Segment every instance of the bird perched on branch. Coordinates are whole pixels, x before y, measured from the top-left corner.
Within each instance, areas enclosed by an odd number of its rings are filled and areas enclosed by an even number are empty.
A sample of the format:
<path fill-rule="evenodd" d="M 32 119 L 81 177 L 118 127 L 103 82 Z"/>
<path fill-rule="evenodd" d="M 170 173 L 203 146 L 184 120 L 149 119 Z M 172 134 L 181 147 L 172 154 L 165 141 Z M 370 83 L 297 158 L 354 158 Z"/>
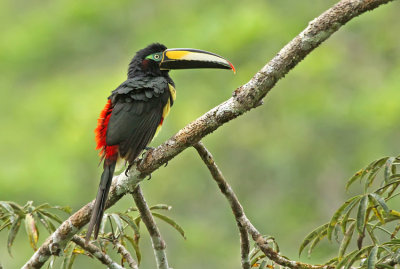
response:
<path fill-rule="evenodd" d="M 209 68 L 231 69 L 235 71 L 233 65 L 222 57 L 210 52 L 194 49 L 168 49 L 162 44 L 154 43 L 136 53 L 129 65 L 127 80 L 115 89 L 108 98 L 107 102 L 99 117 L 97 128 L 95 129 L 97 148 L 103 161 L 103 171 L 86 236 L 86 245 L 89 240 L 94 228 L 94 238 L 97 238 L 107 198 L 113 175 L 117 162 L 123 160 L 129 164 L 127 171 L 133 165 L 135 160 L 151 141 L 160 129 L 176 98 L 175 84 L 169 75 L 169 70 L 174 69 Z"/>

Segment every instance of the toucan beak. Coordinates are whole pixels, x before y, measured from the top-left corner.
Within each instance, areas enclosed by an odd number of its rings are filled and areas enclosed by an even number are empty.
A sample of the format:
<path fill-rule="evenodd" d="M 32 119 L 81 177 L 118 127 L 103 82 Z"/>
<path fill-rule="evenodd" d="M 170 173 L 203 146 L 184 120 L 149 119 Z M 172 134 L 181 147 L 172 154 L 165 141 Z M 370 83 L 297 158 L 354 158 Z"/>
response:
<path fill-rule="evenodd" d="M 185 48 L 176 48 L 174 49 L 168 49 L 163 52 L 163 57 L 160 63 L 160 69 L 168 70 L 171 69 L 183 69 L 204 68 L 208 68 L 231 69 L 235 74 L 235 69 L 233 65 L 226 59 L 216 54 L 202 50 Z"/>

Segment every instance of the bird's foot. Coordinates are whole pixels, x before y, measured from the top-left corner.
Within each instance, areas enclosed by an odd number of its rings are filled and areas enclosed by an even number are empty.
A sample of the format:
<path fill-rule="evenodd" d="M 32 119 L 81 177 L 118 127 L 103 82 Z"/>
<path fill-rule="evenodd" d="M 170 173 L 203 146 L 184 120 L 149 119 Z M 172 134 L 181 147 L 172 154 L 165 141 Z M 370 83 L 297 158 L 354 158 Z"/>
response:
<path fill-rule="evenodd" d="M 141 160 L 145 159 L 144 157 L 150 152 L 154 150 L 156 148 L 152 147 L 145 147 L 143 152 L 141 156 Z"/>
<path fill-rule="evenodd" d="M 137 163 L 137 164 L 141 162 L 142 160 L 146 159 L 146 156 L 156 148 L 153 147 L 145 147 L 143 153 L 142 153 L 140 158 L 136 158 L 138 159 L 134 161 Z"/>

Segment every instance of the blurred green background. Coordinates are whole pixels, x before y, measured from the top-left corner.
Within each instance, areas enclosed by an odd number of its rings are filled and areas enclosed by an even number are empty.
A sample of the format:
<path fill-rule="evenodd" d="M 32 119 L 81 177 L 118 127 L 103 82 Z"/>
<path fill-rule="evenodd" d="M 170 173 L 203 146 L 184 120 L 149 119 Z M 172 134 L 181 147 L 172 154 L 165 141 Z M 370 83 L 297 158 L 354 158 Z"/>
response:
<path fill-rule="evenodd" d="M 136 51 L 153 42 L 160 42 L 170 47 L 190 47 L 212 51 L 228 58 L 236 66 L 237 74 L 221 70 L 171 71 L 177 90 L 177 100 L 161 132 L 151 145 L 157 146 L 191 121 L 231 96 L 233 90 L 246 82 L 311 20 L 336 2 L 332 0 L 170 1 L 37 1 L 0 1 L 0 108 L 0 200 L 12 200 L 22 204 L 29 200 L 39 203 L 70 205 L 75 211 L 95 197 L 101 171 L 94 141 L 94 131 L 98 116 L 110 92 L 126 78 L 127 65 Z M 384 155 L 394 155 L 400 153 L 400 20 L 400 2 L 396 1 L 352 21 L 312 53 L 278 84 L 267 97 L 264 105 L 227 124 L 203 140 L 239 197 L 249 217 L 261 232 L 275 237 L 284 255 L 296 260 L 299 243 L 311 229 L 327 221 L 333 212 L 349 194 L 344 193 L 344 183 L 353 173 L 374 159 Z M 169 214 L 186 230 L 187 240 L 183 240 L 170 226 L 159 224 L 166 241 L 170 264 L 174 268 L 240 268 L 238 233 L 230 209 L 194 149 L 188 149 L 141 184 L 149 204 L 166 203 L 174 207 Z M 4 268 L 20 268 L 32 254 L 23 226 L 13 248 L 14 258 L 9 257 L 6 248 L 6 231 L 0 232 L 0 261 Z M 324 243 L 311 258 L 301 257 L 304 262 L 323 262 L 334 254 L 337 244 Z M 147 234 L 141 242 L 144 258 L 142 268 L 156 268 Z M 100 268 L 100 263 L 82 256 L 77 259 L 75 268 Z M 132 205 L 133 201 L 128 195 L 110 210 L 123 210 Z M 40 241 L 49 235 L 41 229 Z"/>

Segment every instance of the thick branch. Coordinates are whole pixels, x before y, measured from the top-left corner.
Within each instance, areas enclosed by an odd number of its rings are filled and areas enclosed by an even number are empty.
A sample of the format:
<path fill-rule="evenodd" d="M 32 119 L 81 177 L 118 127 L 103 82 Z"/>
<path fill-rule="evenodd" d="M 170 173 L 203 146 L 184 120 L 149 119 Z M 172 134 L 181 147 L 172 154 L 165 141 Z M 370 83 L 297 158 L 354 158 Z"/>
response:
<path fill-rule="evenodd" d="M 125 268 L 115 262 L 105 253 L 101 251 L 101 249 L 94 245 L 90 243 L 89 242 L 86 246 L 85 244 L 85 240 L 80 237 L 75 235 L 71 240 L 72 241 L 78 245 L 83 249 L 90 253 L 101 262 L 109 268 L 112 269 L 123 269 Z"/>
<path fill-rule="evenodd" d="M 154 150 L 148 153 L 138 167 L 133 166 L 127 178 L 124 173 L 114 178 L 108 201 L 107 208 L 114 204 L 125 195 L 133 190 L 137 183 L 184 150 L 200 141 L 203 137 L 214 131 L 225 123 L 260 105 L 266 94 L 273 88 L 277 81 L 283 77 L 312 51 L 348 21 L 361 14 L 394 0 L 342 0 L 317 18 L 310 22 L 306 29 L 297 36 L 290 42 L 246 84 L 236 89 L 231 98 L 206 113 L 182 129 L 175 135 Z M 26 264 L 23 268 L 40 268 L 48 259 L 52 255 L 57 255 L 70 239 L 89 221 L 92 203 L 89 203 L 73 215 L 66 221 L 47 239 Z"/>
<path fill-rule="evenodd" d="M 242 207 L 235 193 L 225 179 L 222 173 L 216 164 L 211 154 L 201 142 L 194 145 L 201 158 L 208 168 L 213 178 L 216 182 L 222 193 L 223 193 L 231 207 L 241 234 L 243 229 L 250 234 L 261 250 L 268 258 L 280 265 L 294 269 L 333 269 L 333 266 L 317 265 L 312 265 L 290 260 L 287 258 L 282 256 L 267 245 L 269 244 L 260 233 L 253 225 L 246 216 Z M 248 265 L 243 263 L 243 248 L 246 248 L 247 254 L 247 261 L 249 264 L 248 258 L 249 244 L 247 235 L 246 233 L 247 243 L 244 247 L 242 242 L 242 268 L 250 268 L 250 264 L 246 267 Z"/>
<path fill-rule="evenodd" d="M 134 190 L 132 194 L 139 212 L 142 220 L 146 227 L 150 235 L 151 240 L 158 269 L 169 269 L 166 253 L 165 248 L 166 250 L 166 245 L 162 238 L 160 233 L 156 224 L 149 208 L 143 196 L 140 186 L 138 185 Z"/>
<path fill-rule="evenodd" d="M 224 194 L 228 201 L 235 217 L 240 234 L 241 246 L 241 254 L 242 268 L 246 269 L 251 268 L 249 256 L 250 249 L 250 245 L 249 238 L 247 232 L 246 227 L 241 224 L 239 220 L 244 216 L 244 211 L 235 194 L 224 178 L 223 174 L 215 163 L 213 157 L 209 151 L 205 147 L 202 143 L 203 142 L 199 142 L 193 146 L 196 149 L 204 163 L 206 164 L 213 178 L 216 182 L 222 193 Z"/>

